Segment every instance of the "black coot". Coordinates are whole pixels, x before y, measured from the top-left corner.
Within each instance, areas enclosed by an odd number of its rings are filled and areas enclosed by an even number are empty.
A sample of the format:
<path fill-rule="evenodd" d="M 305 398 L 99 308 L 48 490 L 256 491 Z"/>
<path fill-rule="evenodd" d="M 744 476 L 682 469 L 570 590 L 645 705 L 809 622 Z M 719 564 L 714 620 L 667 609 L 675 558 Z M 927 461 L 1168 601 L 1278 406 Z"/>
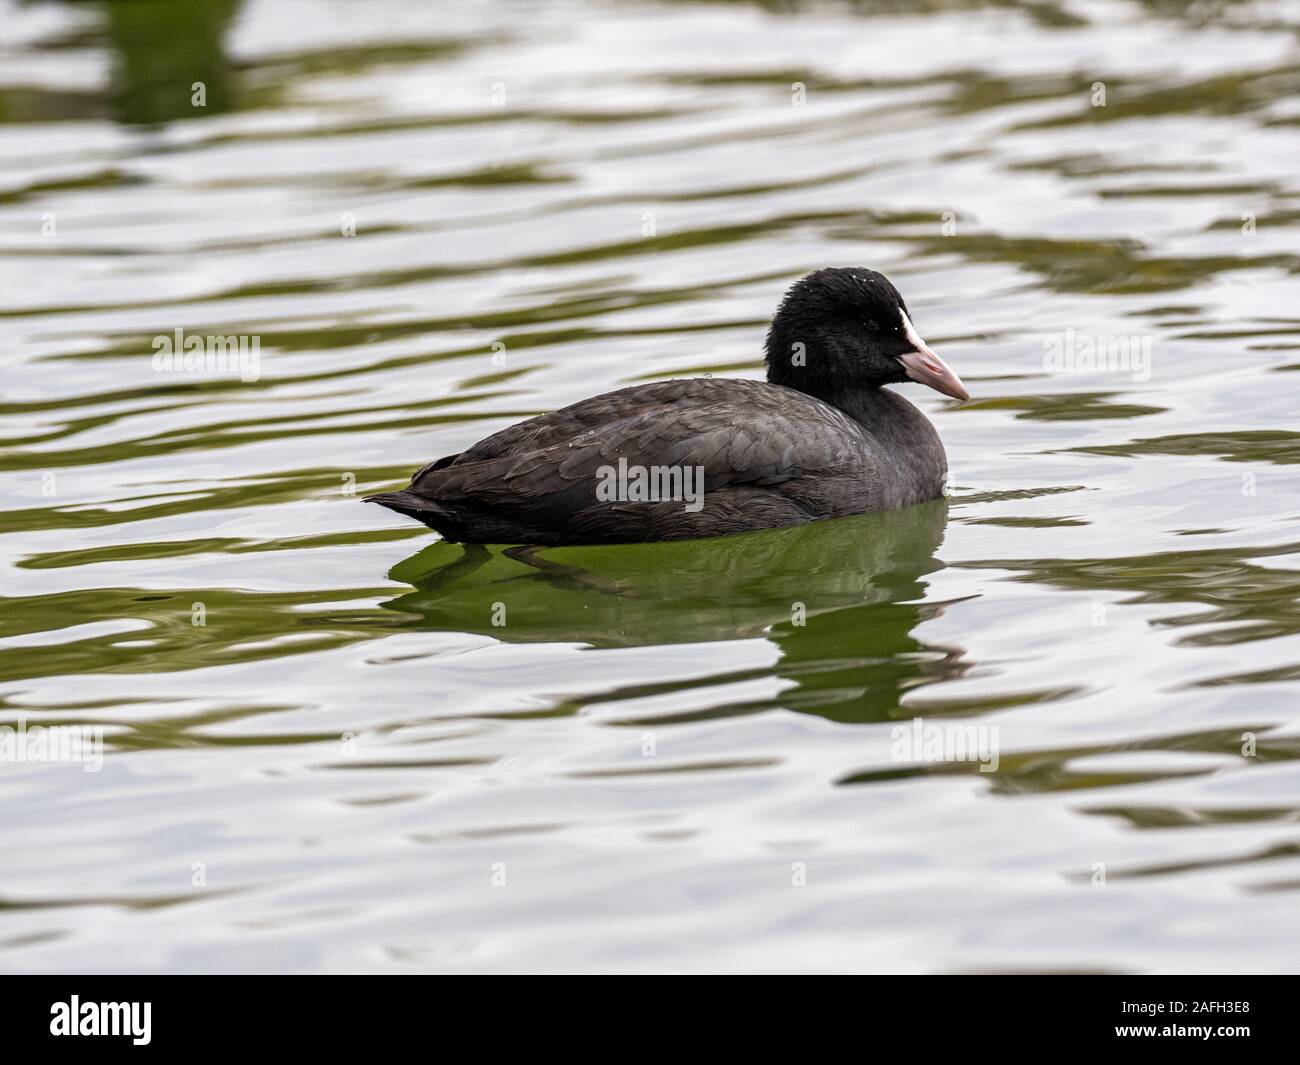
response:
<path fill-rule="evenodd" d="M 418 471 L 407 488 L 366 498 L 437 529 L 447 540 L 475 543 L 559 545 L 655 541 L 718 536 L 916 504 L 942 496 L 947 468 L 945 450 L 931 423 L 907 400 L 882 386 L 911 379 L 962 401 L 970 397 L 958 378 L 916 333 L 902 297 L 883 274 L 860 268 L 835 268 L 816 271 L 793 285 L 780 304 L 766 340 L 767 382 L 722 378 L 673 380 L 622 388 L 513 425 Z"/>

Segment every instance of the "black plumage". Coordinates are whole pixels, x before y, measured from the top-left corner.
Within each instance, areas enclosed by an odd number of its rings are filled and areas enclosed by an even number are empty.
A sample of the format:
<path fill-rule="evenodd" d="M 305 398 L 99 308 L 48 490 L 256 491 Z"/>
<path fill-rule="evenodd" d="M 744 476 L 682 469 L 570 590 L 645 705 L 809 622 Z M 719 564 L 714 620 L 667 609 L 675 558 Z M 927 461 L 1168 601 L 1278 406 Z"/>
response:
<path fill-rule="evenodd" d="M 673 380 L 623 388 L 508 427 L 455 454 L 419 469 L 406 489 L 367 498 L 426 524 L 450 540 L 481 543 L 582 544 L 651 541 L 716 536 L 914 504 L 942 495 L 947 461 L 934 427 L 914 406 L 882 385 L 911 377 L 965 398 L 960 383 L 915 334 L 901 298 L 884 276 L 863 269 L 820 270 L 795 284 L 780 305 L 767 339 L 768 382 L 718 378 Z M 642 502 L 633 492 L 612 500 L 597 489 L 621 463 L 624 469 L 697 469 L 703 485 L 694 507 L 681 497 Z"/>

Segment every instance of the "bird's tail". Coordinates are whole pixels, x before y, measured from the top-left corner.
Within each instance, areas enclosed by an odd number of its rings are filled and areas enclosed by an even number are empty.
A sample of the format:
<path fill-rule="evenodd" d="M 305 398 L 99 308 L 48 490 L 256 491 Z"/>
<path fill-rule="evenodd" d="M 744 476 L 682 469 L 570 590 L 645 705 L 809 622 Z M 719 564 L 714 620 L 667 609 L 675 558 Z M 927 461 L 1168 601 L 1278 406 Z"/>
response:
<path fill-rule="evenodd" d="M 440 509 L 435 502 L 405 490 L 395 492 L 381 493 L 364 497 L 363 502 L 379 504 L 405 516 L 423 520 L 422 513 L 426 514 L 431 511 L 437 513 Z"/>

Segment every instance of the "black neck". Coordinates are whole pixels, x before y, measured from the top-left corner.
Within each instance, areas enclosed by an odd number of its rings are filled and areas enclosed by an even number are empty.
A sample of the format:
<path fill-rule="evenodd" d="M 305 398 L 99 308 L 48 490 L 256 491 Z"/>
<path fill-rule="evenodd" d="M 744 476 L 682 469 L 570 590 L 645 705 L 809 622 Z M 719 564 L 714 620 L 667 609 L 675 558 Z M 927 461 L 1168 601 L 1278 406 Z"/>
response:
<path fill-rule="evenodd" d="M 830 404 L 857 421 L 869 427 L 877 424 L 881 410 L 886 407 L 892 407 L 900 397 L 894 392 L 875 386 L 845 385 L 804 380 L 797 385 L 787 385 Z"/>

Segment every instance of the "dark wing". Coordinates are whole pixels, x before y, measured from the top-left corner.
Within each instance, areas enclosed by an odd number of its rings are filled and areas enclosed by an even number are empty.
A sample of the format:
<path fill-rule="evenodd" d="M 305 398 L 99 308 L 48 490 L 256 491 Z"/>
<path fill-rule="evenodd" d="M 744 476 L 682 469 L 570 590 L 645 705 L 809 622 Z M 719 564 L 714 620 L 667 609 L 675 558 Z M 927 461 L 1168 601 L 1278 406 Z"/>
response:
<path fill-rule="evenodd" d="M 764 384 L 762 393 L 711 389 L 711 401 L 698 396 L 646 411 L 643 395 L 635 401 L 636 412 L 570 435 L 562 441 L 496 455 L 474 459 L 479 444 L 445 466 L 433 465 L 417 475 L 408 492 L 447 509 L 491 510 L 543 527 L 558 528 L 595 504 L 603 469 L 616 469 L 621 459 L 630 467 L 699 467 L 706 493 L 728 486 L 782 486 L 798 480 L 815 482 L 818 472 L 850 470 L 859 464 L 864 444 L 861 432 L 849 418 L 812 398 Z M 548 426 L 517 440 L 540 442 L 548 439 Z M 596 400 L 620 400 L 618 392 Z"/>
<path fill-rule="evenodd" d="M 534 451 L 571 440 L 588 430 L 613 424 L 627 417 L 656 409 L 674 408 L 716 400 L 718 379 L 680 379 L 632 386 L 585 399 L 554 411 L 513 424 L 479 441 L 461 453 L 442 457 L 417 471 L 412 478 L 413 484 L 428 472 L 456 464 L 466 464 L 507 455 Z M 727 380 L 730 385 L 755 383 Z"/>

